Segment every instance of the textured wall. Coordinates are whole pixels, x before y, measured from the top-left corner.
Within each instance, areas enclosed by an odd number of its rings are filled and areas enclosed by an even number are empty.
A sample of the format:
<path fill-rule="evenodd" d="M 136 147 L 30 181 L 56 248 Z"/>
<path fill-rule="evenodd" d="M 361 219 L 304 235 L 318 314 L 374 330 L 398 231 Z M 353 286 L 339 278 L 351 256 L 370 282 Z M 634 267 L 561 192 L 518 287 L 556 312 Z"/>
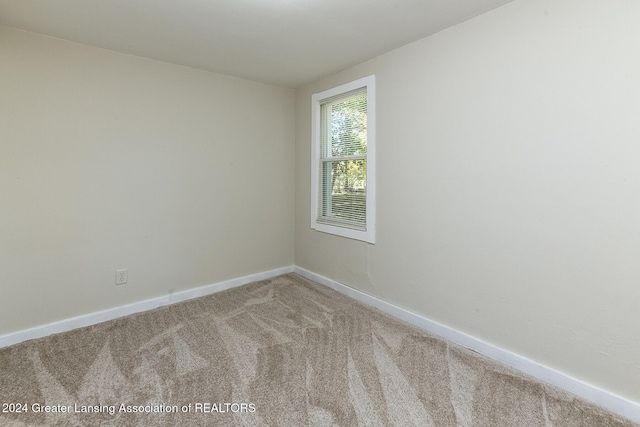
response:
<path fill-rule="evenodd" d="M 293 264 L 293 237 L 294 91 L 99 49 L 0 27 L 0 286 L 0 335 L 50 322 Z M 115 270 L 129 269 L 129 284 L 114 287 Z"/>
<path fill-rule="evenodd" d="M 640 309 L 640 197 L 640 56 L 638 52 L 640 3 L 633 1 L 548 1 L 518 1 L 298 90 L 296 130 L 296 265 L 346 284 L 636 401 L 640 401 Z M 320 233 L 309 229 L 310 94 L 370 74 L 377 74 L 377 240 L 375 246 Z"/>

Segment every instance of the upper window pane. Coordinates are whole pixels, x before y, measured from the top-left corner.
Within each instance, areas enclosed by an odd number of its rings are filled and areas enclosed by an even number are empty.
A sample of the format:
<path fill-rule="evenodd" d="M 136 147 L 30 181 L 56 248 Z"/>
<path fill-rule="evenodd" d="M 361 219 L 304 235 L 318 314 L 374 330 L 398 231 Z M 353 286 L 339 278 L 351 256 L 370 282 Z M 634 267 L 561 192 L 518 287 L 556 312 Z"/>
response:
<path fill-rule="evenodd" d="M 322 138 L 323 150 L 322 148 L 323 157 L 340 157 L 365 155 L 367 151 L 367 98 L 366 89 L 364 88 L 336 101 L 323 103 L 321 109 L 323 134 Z"/>

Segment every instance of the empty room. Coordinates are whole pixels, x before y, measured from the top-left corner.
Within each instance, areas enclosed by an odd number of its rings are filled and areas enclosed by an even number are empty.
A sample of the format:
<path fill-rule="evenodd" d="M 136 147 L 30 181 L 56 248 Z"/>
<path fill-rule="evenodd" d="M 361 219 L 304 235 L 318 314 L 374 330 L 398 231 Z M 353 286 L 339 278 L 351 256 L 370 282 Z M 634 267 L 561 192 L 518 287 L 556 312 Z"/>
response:
<path fill-rule="evenodd" d="M 640 3 L 635 0 L 185 0 L 0 0 L 0 426 L 640 426 Z"/>

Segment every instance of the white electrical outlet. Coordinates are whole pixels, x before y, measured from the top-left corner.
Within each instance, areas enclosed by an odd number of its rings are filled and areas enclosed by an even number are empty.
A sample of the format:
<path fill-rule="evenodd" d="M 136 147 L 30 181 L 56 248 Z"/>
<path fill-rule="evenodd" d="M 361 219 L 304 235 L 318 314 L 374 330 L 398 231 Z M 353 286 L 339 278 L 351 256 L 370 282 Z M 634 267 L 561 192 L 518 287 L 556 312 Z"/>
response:
<path fill-rule="evenodd" d="M 128 279 L 128 270 L 126 269 L 116 270 L 116 275 L 115 284 L 118 285 L 126 284 Z"/>

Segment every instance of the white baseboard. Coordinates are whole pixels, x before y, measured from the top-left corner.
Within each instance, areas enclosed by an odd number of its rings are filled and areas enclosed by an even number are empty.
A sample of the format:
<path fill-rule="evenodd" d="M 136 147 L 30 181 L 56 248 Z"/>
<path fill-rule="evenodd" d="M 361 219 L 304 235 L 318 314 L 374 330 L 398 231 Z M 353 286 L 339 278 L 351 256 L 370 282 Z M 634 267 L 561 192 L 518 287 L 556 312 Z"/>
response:
<path fill-rule="evenodd" d="M 610 410 L 640 424 L 640 404 L 622 397 L 521 356 L 439 323 L 401 308 L 335 281 L 297 266 L 288 266 L 221 282 L 164 296 L 92 313 L 5 335 L 0 336 L 0 348 L 26 341 L 91 325 L 140 312 L 219 292 L 256 281 L 263 280 L 283 274 L 293 272 L 333 289 L 369 306 L 374 307 L 394 317 L 477 352 L 497 361 L 571 393 L 595 404 Z"/>
<path fill-rule="evenodd" d="M 64 332 L 114 319 L 136 313 L 150 310 L 156 308 L 219 292 L 253 282 L 267 279 L 279 275 L 293 272 L 294 266 L 289 266 L 225 281 L 167 295 L 142 301 L 71 318 L 1 336 L 0 337 L 0 348 L 19 343 L 27 340 L 39 338 L 58 333 Z"/>
<path fill-rule="evenodd" d="M 303 268 L 295 266 L 293 272 L 335 290 L 369 306 L 374 307 L 392 316 L 486 356 L 503 364 L 509 366 L 547 383 L 569 392 L 597 405 L 640 423 L 640 403 L 632 401 L 538 363 L 520 355 L 511 352 L 449 327 L 379 299 Z"/>

